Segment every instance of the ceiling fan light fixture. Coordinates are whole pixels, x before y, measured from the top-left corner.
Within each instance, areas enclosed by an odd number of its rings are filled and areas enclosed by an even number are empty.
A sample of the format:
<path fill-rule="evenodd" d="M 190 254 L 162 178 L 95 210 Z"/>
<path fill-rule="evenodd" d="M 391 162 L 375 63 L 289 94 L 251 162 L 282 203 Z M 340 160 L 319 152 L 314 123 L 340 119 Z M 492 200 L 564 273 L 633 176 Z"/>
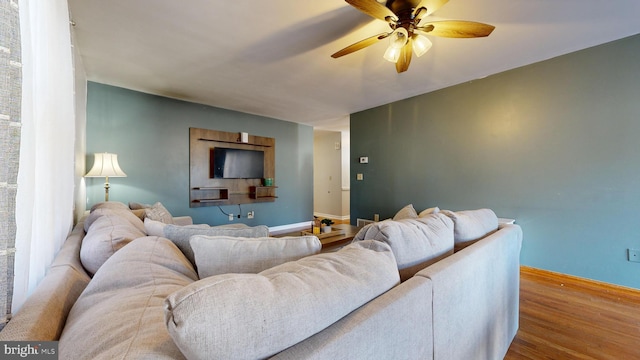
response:
<path fill-rule="evenodd" d="M 400 73 L 407 71 L 414 53 L 419 57 L 425 54 L 432 46 L 431 41 L 423 35 L 451 38 L 482 38 L 490 35 L 495 28 L 493 25 L 486 24 L 473 21 L 457 20 L 439 20 L 423 22 L 423 20 L 446 4 L 450 0 L 344 0 L 352 7 L 373 18 L 387 22 L 392 31 L 383 33 L 366 38 L 348 46 L 330 56 L 334 58 L 338 58 L 370 46 L 385 38 L 389 38 L 389 44 L 383 56 L 388 61 L 395 63 L 396 71 Z"/>
<path fill-rule="evenodd" d="M 417 56 L 418 57 L 419 57 L 425 54 L 432 46 L 432 42 L 426 37 L 422 35 L 418 34 L 414 34 L 412 38 L 412 45 L 413 49 Z"/>
<path fill-rule="evenodd" d="M 390 41 L 389 45 L 383 56 L 385 60 L 395 63 L 398 61 L 401 51 L 402 47 L 407 43 L 408 39 L 408 33 L 406 29 L 402 27 L 398 27 L 389 37 Z"/>
<path fill-rule="evenodd" d="M 402 48 L 397 48 L 390 45 L 385 52 L 383 56 L 385 60 L 389 61 L 390 62 L 395 63 L 398 61 L 401 51 Z"/>
<path fill-rule="evenodd" d="M 394 30 L 392 34 L 389 36 L 390 40 L 390 46 L 393 47 L 397 48 L 401 48 L 407 43 L 408 39 L 408 34 L 407 30 L 403 27 L 398 27 L 398 28 Z"/>

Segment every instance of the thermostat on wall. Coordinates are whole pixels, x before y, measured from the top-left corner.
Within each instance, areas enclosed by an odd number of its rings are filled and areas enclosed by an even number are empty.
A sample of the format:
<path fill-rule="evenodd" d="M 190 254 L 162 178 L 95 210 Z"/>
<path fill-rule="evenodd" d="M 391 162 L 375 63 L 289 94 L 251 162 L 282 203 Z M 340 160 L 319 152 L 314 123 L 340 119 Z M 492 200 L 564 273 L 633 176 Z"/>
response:
<path fill-rule="evenodd" d="M 368 157 L 360 157 L 359 159 L 359 163 L 364 164 L 368 163 Z"/>

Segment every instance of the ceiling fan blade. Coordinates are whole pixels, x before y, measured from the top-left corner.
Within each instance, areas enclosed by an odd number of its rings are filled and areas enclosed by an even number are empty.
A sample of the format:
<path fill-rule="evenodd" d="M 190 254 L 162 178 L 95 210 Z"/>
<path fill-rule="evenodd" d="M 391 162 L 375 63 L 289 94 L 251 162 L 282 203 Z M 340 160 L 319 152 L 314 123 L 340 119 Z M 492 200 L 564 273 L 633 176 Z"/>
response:
<path fill-rule="evenodd" d="M 485 37 L 491 34 L 495 27 L 491 25 L 477 22 L 456 20 L 448 20 L 444 21 L 430 22 L 416 28 L 416 30 L 421 31 L 434 36 L 453 38 L 466 38 Z"/>
<path fill-rule="evenodd" d="M 384 5 L 380 3 L 375 0 L 344 0 L 349 4 L 354 7 L 366 14 L 380 20 L 387 21 L 391 19 L 397 20 L 397 16 L 388 8 Z"/>
<path fill-rule="evenodd" d="M 418 5 L 415 10 L 416 22 L 417 24 L 421 18 L 425 17 L 430 15 L 439 9 L 450 0 L 422 0 Z M 419 10 L 424 7 L 427 10 Z"/>
<path fill-rule="evenodd" d="M 407 43 L 403 47 L 398 60 L 396 63 L 396 69 L 398 73 L 404 72 L 404 71 L 408 70 L 411 61 L 412 55 L 412 39 L 408 39 Z"/>
<path fill-rule="evenodd" d="M 331 55 L 331 57 L 336 58 L 346 55 L 362 49 L 374 44 L 380 40 L 388 37 L 391 33 L 382 33 L 377 35 L 364 39 L 346 47 L 343 49 Z"/>

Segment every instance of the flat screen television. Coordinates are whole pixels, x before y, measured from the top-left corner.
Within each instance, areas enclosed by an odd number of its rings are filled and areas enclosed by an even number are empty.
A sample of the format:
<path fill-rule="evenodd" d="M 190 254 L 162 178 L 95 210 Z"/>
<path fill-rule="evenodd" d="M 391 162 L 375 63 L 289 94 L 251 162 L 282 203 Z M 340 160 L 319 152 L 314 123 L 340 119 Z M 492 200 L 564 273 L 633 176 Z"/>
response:
<path fill-rule="evenodd" d="M 210 148 L 210 178 L 247 179 L 259 179 L 264 177 L 264 151 L 217 147 Z"/>

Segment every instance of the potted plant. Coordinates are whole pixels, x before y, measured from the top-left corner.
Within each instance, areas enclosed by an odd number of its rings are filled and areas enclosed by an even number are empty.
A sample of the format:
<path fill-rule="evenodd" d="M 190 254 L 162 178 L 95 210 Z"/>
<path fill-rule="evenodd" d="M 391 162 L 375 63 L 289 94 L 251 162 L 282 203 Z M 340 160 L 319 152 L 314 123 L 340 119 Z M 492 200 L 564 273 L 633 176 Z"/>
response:
<path fill-rule="evenodd" d="M 326 219 L 321 220 L 322 228 L 322 233 L 327 233 L 332 231 L 331 225 L 335 223 L 330 219 L 324 218 Z"/>

